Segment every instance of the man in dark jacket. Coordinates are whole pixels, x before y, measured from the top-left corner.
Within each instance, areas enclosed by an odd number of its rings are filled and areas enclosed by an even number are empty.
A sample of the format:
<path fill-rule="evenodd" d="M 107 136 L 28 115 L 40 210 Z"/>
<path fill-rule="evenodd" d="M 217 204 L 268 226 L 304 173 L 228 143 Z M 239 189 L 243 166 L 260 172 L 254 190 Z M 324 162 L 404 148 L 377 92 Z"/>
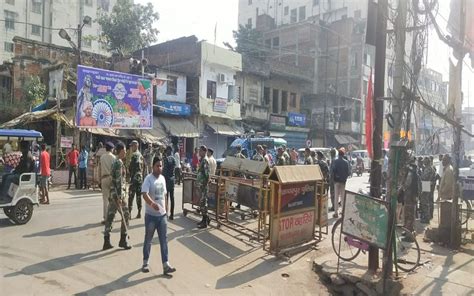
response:
<path fill-rule="evenodd" d="M 167 192 L 166 205 L 169 205 L 168 200 L 172 201 L 171 202 L 171 210 L 169 213 L 169 220 L 173 220 L 175 202 L 174 195 L 175 177 L 174 170 L 175 172 L 176 163 L 175 159 L 172 154 L 172 147 L 167 145 L 165 152 L 165 156 L 163 164 L 163 175 L 166 181 L 166 188 Z"/>
<path fill-rule="evenodd" d="M 349 162 L 344 158 L 344 152 L 341 148 L 338 152 L 338 158 L 334 161 L 334 165 L 332 173 L 332 178 L 334 183 L 334 187 L 335 195 L 333 206 L 335 210 L 333 217 L 338 218 L 339 197 L 341 201 L 341 205 L 344 205 L 345 189 L 346 182 L 350 174 Z"/>

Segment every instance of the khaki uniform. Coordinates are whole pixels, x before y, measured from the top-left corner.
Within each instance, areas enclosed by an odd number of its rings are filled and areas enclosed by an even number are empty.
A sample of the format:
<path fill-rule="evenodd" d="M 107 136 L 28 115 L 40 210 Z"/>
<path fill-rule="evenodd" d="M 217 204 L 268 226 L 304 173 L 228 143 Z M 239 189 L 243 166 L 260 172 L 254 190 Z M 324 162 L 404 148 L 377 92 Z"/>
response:
<path fill-rule="evenodd" d="M 112 179 L 111 175 L 112 165 L 116 158 L 111 152 L 106 152 L 105 154 L 101 155 L 99 163 L 99 175 L 100 181 L 103 200 L 103 216 L 104 222 L 107 218 L 107 212 L 110 196 L 111 198 L 111 191 Z"/>
<path fill-rule="evenodd" d="M 127 227 L 125 226 L 125 222 L 128 227 L 129 219 L 129 212 L 125 196 L 126 196 L 126 170 L 122 160 L 116 159 L 113 163 L 111 171 L 112 180 L 111 197 L 109 201 L 108 209 L 107 214 L 107 219 L 105 225 L 105 235 L 106 237 L 110 236 L 113 221 L 116 213 L 120 208 L 123 215 L 122 219 L 121 230 L 121 235 L 126 237 L 127 231 Z"/>

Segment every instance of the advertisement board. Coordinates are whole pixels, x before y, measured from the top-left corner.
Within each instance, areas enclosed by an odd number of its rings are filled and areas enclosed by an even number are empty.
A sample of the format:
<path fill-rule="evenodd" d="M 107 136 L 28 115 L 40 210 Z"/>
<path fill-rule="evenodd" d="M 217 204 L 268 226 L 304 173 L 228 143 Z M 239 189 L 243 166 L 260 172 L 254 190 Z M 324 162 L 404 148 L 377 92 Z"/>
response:
<path fill-rule="evenodd" d="M 60 147 L 63 148 L 72 148 L 73 141 L 73 137 L 71 136 L 69 137 L 65 136 L 61 136 L 60 141 Z"/>
<path fill-rule="evenodd" d="M 191 106 L 187 104 L 171 102 L 162 102 L 158 101 L 157 105 L 158 107 L 158 111 L 165 114 L 181 116 L 187 116 L 191 115 Z"/>
<path fill-rule="evenodd" d="M 153 95 L 151 81 L 140 76 L 82 66 L 78 66 L 77 79 L 77 93 L 76 126 L 84 128 L 105 128 L 128 129 L 152 129 L 153 115 L 152 101 Z"/>
<path fill-rule="evenodd" d="M 296 113 L 288 112 L 288 125 L 293 126 L 298 126 L 302 127 L 306 126 L 306 118 L 305 114 Z"/>
<path fill-rule="evenodd" d="M 243 205 L 250 208 L 250 209 L 255 210 L 259 209 L 259 198 L 260 188 L 255 187 L 243 184 L 241 184 L 238 189 L 238 197 L 237 199 L 239 204 Z"/>
<path fill-rule="evenodd" d="M 388 220 L 388 209 L 385 201 L 377 199 L 364 195 L 346 191 L 346 196 L 344 202 L 343 214 L 342 231 L 344 234 L 352 236 L 383 249 L 386 248 Z"/>
<path fill-rule="evenodd" d="M 314 181 L 309 183 L 304 183 L 282 184 L 281 187 L 281 213 L 313 207 L 315 207 L 315 196 L 316 194 Z M 274 203 L 275 201 L 274 213 L 277 213 L 278 209 L 278 194 L 273 197 L 275 198 Z"/>
<path fill-rule="evenodd" d="M 274 115 L 270 115 L 270 128 L 277 130 L 285 130 L 286 126 L 286 118 L 287 117 Z"/>
<path fill-rule="evenodd" d="M 272 228 L 271 249 L 282 248 L 312 240 L 314 235 L 314 210 L 299 213 L 280 217 L 273 220 Z"/>
<path fill-rule="evenodd" d="M 214 103 L 213 111 L 215 112 L 226 113 L 227 111 L 227 99 L 223 98 L 215 98 Z"/>

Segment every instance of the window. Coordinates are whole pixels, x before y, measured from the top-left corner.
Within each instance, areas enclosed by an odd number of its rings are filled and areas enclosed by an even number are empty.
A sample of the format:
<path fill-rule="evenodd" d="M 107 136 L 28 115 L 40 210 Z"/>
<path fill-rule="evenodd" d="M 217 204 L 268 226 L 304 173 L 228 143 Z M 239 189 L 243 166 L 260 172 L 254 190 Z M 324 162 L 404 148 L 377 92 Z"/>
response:
<path fill-rule="evenodd" d="M 359 19 L 361 18 L 361 10 L 355 10 L 354 13 L 354 18 Z"/>
<path fill-rule="evenodd" d="M 306 8 L 307 7 L 303 6 L 299 8 L 299 21 L 302 21 L 306 19 Z"/>
<path fill-rule="evenodd" d="M 252 18 L 249 18 L 247 24 L 251 29 L 252 27 Z"/>
<path fill-rule="evenodd" d="M 292 9 L 290 13 L 290 23 L 296 23 L 297 21 L 297 9 Z"/>
<path fill-rule="evenodd" d="M 248 5 L 252 5 L 252 0 L 248 0 Z"/>
<path fill-rule="evenodd" d="M 284 9 L 284 14 L 286 17 L 289 13 L 289 6 L 285 6 Z"/>
<path fill-rule="evenodd" d="M 283 112 L 287 112 L 288 110 L 288 92 L 286 91 L 282 91 L 281 100 L 281 111 Z"/>
<path fill-rule="evenodd" d="M 42 1 L 40 0 L 32 0 L 32 12 L 36 13 L 41 14 L 42 5 Z"/>
<path fill-rule="evenodd" d="M 235 101 L 236 97 L 236 87 L 233 85 L 229 85 L 228 88 L 228 101 L 231 102 Z"/>
<path fill-rule="evenodd" d="M 6 2 L 5 0 L 6 4 L 15 5 L 15 0 L 6 0 Z"/>
<path fill-rule="evenodd" d="M 210 99 L 215 99 L 216 97 L 216 85 L 217 85 L 215 81 L 212 81 L 208 80 L 207 83 L 207 93 L 206 97 Z"/>
<path fill-rule="evenodd" d="M 167 75 L 167 94 L 170 95 L 177 95 L 177 81 L 178 77 L 174 76 Z"/>
<path fill-rule="evenodd" d="M 92 0 L 85 0 L 85 4 L 88 6 L 92 6 Z"/>
<path fill-rule="evenodd" d="M 319 5 L 319 0 L 313 0 L 313 6 L 315 6 Z"/>
<path fill-rule="evenodd" d="M 92 40 L 90 39 L 83 39 L 82 42 L 83 42 L 83 46 L 87 48 L 90 48 L 92 45 Z"/>
<path fill-rule="evenodd" d="M 11 11 L 6 10 L 4 11 L 5 19 L 5 27 L 6 29 L 10 29 L 14 30 L 15 28 L 15 23 L 16 13 Z"/>
<path fill-rule="evenodd" d="M 266 41 L 265 39 L 265 45 L 267 48 L 271 48 L 271 44 L 272 40 L 271 39 L 267 39 Z"/>
<path fill-rule="evenodd" d="M 10 42 L 4 42 L 4 50 L 7 52 L 13 52 L 14 50 L 14 44 Z"/>
<path fill-rule="evenodd" d="M 297 107 L 297 104 L 296 93 L 291 93 L 290 96 L 290 107 L 295 108 Z"/>
<path fill-rule="evenodd" d="M 34 35 L 39 35 L 37 36 L 41 35 L 41 27 L 37 25 L 32 25 L 31 30 L 31 34 Z"/>
<path fill-rule="evenodd" d="M 274 89 L 273 92 L 273 96 L 272 101 L 273 99 L 272 106 L 272 112 L 275 113 L 279 113 L 279 91 L 278 89 Z"/>
<path fill-rule="evenodd" d="M 280 46 L 279 41 L 279 37 L 274 37 L 272 40 L 272 47 L 274 48 L 278 48 Z"/>
<path fill-rule="evenodd" d="M 347 14 L 345 14 L 341 16 L 341 19 L 347 19 Z"/>
<path fill-rule="evenodd" d="M 270 88 L 268 87 L 264 87 L 263 100 L 263 104 L 264 106 L 268 106 L 270 103 Z"/>

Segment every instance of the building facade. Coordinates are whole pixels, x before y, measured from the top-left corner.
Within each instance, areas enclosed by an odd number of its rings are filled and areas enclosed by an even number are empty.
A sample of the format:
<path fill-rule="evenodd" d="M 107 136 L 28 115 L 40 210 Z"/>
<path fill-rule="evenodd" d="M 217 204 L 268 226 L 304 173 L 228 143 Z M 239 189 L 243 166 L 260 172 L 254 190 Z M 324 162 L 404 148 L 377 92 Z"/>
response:
<path fill-rule="evenodd" d="M 51 44 L 62 46 L 69 46 L 68 42 L 58 35 L 59 29 L 63 28 L 67 30 L 72 39 L 76 42 L 77 38 L 77 26 L 82 23 L 85 16 L 88 16 L 95 20 L 101 12 L 111 12 L 117 0 L 79 0 L 75 1 L 65 0 L 3 0 L 1 5 L 0 16 L 4 21 L 0 23 L 2 34 L 0 34 L 0 62 L 6 61 L 10 61 L 14 54 L 14 45 L 13 38 L 16 36 L 41 42 Z M 106 55 L 107 51 L 104 45 L 100 43 L 97 37 L 101 34 L 101 29 L 99 24 L 94 21 L 89 24 L 84 26 L 82 34 L 82 48 L 86 51 Z"/>

